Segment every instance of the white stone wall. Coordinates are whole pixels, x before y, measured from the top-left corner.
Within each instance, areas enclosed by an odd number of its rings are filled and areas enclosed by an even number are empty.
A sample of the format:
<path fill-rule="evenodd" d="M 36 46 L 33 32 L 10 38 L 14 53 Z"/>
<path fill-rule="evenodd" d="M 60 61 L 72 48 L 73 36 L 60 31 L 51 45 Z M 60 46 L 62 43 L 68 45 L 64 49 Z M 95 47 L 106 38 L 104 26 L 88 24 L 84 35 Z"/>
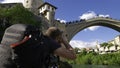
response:
<path fill-rule="evenodd" d="M 113 46 L 108 49 L 111 51 L 115 51 L 115 46 Z"/>
<path fill-rule="evenodd" d="M 117 36 L 117 38 L 116 36 L 114 40 L 116 45 L 120 45 L 120 36 Z"/>
<path fill-rule="evenodd" d="M 39 7 L 39 13 L 43 15 L 44 17 L 45 15 L 45 18 L 51 22 L 52 23 L 53 23 L 55 14 L 55 8 L 48 4 L 43 5 L 40 9 Z"/>

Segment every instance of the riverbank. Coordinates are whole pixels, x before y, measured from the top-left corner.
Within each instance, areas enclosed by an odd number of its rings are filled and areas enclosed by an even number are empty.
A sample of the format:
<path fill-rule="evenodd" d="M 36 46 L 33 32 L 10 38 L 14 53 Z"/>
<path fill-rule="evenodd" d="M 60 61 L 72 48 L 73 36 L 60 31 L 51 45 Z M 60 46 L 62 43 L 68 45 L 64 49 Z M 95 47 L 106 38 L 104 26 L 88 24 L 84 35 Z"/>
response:
<path fill-rule="evenodd" d="M 74 68 L 120 68 L 120 66 L 110 65 L 78 65 L 76 64 L 71 66 Z"/>
<path fill-rule="evenodd" d="M 120 52 L 115 53 L 103 54 L 98 54 L 94 52 L 90 53 L 81 53 L 77 54 L 77 59 L 73 61 L 68 60 L 69 63 L 74 65 L 78 64 L 76 65 L 116 65 L 120 66 Z"/>

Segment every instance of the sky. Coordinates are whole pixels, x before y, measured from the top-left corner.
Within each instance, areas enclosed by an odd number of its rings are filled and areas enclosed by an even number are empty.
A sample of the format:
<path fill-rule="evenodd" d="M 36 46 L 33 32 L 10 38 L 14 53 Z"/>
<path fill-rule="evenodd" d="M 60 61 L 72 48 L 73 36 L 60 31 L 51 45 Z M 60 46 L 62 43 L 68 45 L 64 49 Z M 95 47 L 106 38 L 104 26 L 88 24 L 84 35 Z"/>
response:
<path fill-rule="evenodd" d="M 120 0 L 45 0 L 43 1 L 48 2 L 53 5 L 57 7 L 55 17 L 55 19 L 58 19 L 65 22 L 65 23 L 71 21 L 83 19 L 87 19 L 86 20 L 97 16 L 98 14 L 101 17 L 110 17 L 114 19 L 120 20 L 120 14 L 119 16 L 120 10 L 119 6 Z M 78 33 L 74 36 L 70 42 L 70 44 L 74 47 L 84 48 L 85 47 L 95 47 L 96 44 L 99 43 L 107 42 L 114 39 L 114 38 L 120 34 L 120 33 L 110 28 L 101 26 L 92 26 L 94 27 L 90 27 L 83 30 Z M 0 0 L 2 2 L 23 2 L 23 0 Z"/>

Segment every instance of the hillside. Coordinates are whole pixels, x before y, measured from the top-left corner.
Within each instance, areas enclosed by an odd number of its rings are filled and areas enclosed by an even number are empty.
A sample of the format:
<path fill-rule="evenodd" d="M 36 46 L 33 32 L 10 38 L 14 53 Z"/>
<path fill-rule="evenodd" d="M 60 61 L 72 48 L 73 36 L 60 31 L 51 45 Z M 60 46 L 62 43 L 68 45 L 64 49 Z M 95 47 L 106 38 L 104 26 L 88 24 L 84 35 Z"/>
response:
<path fill-rule="evenodd" d="M 9 26 L 13 24 L 19 23 L 30 24 L 35 25 L 41 27 L 41 21 L 40 17 L 39 17 L 35 15 L 27 9 L 25 8 L 20 4 L 15 4 L 9 7 L 7 6 L 0 5 L 0 11 L 1 9 L 0 14 L 0 42 L 3 35 L 5 29 Z"/>

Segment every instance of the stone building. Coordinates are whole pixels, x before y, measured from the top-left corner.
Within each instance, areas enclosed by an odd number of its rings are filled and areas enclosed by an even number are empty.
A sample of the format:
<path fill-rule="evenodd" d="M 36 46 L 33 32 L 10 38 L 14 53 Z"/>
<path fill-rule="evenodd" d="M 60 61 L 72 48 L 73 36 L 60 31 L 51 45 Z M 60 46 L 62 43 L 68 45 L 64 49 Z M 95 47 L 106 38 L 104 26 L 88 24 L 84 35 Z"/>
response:
<path fill-rule="evenodd" d="M 120 46 L 120 35 L 116 36 L 114 39 L 115 45 L 116 45 Z"/>
<path fill-rule="evenodd" d="M 44 3 L 44 1 L 42 0 L 24 0 L 23 2 L 23 6 L 28 9 L 32 12 L 36 14 L 38 14 L 39 10 L 38 12 L 38 7 Z"/>
<path fill-rule="evenodd" d="M 109 51 L 112 52 L 120 50 L 120 35 L 117 36 L 112 40 L 109 41 L 108 44 L 112 44 L 114 46 L 110 46 L 109 50 L 108 47 L 104 47 L 106 48 L 104 50 L 102 46 L 100 49 L 101 51 L 105 51 L 105 52 Z"/>
<path fill-rule="evenodd" d="M 38 9 L 39 11 L 39 15 L 43 16 L 44 17 L 48 20 L 49 20 L 50 23 L 49 24 L 50 26 L 55 26 L 54 22 L 55 18 L 55 11 L 57 8 L 49 3 L 45 2 L 45 3 L 41 5 Z M 51 24 L 52 24 L 53 25 L 51 25 Z"/>

